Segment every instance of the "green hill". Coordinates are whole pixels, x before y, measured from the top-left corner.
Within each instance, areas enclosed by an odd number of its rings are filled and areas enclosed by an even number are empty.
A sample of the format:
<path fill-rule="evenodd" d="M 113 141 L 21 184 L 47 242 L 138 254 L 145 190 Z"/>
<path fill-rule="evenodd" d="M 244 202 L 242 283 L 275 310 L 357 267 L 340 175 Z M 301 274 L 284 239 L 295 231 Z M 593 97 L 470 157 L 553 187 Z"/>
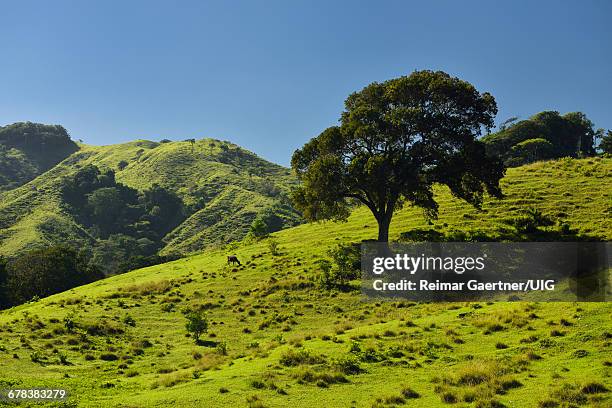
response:
<path fill-rule="evenodd" d="M 231 248 L 244 264 L 240 267 L 227 267 L 226 258 L 230 250 L 212 249 L 188 258 L 115 276 L 0 313 L 0 388 L 54 387 L 67 389 L 71 395 L 66 406 L 181 407 L 207 406 L 298 407 L 400 406 L 539 407 L 576 406 L 607 407 L 611 404 L 612 328 L 610 303 L 538 303 L 534 302 L 460 303 L 363 302 L 358 291 L 343 292 L 324 290 L 317 285 L 320 262 L 337 243 L 357 242 L 376 237 L 376 222 L 365 208 L 356 208 L 347 222 L 302 225 L 272 234 L 277 250 L 266 240 Z M 595 158 L 582 160 L 565 159 L 509 169 L 503 181 L 504 200 L 486 200 L 482 213 L 472 209 L 441 188 L 437 192 L 440 204 L 440 218 L 429 225 L 416 208 L 406 208 L 397 214 L 391 226 L 391 238 L 396 239 L 404 232 L 426 230 L 494 235 L 508 227 L 507 221 L 533 206 L 567 226 L 576 234 L 608 240 L 612 237 L 612 159 Z M 136 146 L 143 151 L 138 158 L 121 148 L 94 148 L 81 152 L 82 160 L 102 160 L 105 151 L 117 149 L 122 158 L 132 160 L 121 177 L 127 182 L 131 177 L 129 166 L 153 165 L 156 147 Z M 186 336 L 184 311 L 204 310 L 210 323 L 202 346 Z M 116 165 L 117 156 L 108 153 L 107 166 Z M 188 144 L 161 148 L 189 150 Z M 190 190 L 187 184 L 181 192 L 187 197 Z M 38 189 L 50 188 L 41 182 Z"/>
<path fill-rule="evenodd" d="M 258 214 L 287 202 L 286 195 L 294 181 L 288 169 L 268 162 L 233 144 L 209 139 L 194 141 L 161 143 L 142 141 L 106 146 L 84 146 L 60 163 L 22 187 L 6 192 L 0 199 L 0 254 L 11 255 L 29 249 L 59 242 L 70 242 L 83 245 L 95 245 L 99 238 L 81 224 L 66 205 L 61 194 L 63 182 L 88 165 L 94 165 L 103 171 L 114 170 L 117 182 L 141 191 L 157 185 L 176 193 L 182 200 L 186 208 L 185 220 L 161 242 L 162 252 L 191 252 L 215 244 L 243 238 L 249 230 L 249 226 Z M 289 225 L 297 223 L 297 214 L 289 213 L 284 221 Z"/>
<path fill-rule="evenodd" d="M 46 125 L 27 122 L 8 125 L 0 128 L 0 192 L 18 187 L 26 183 L 55 165 L 77 150 L 78 146 L 72 141 L 64 128 L 57 125 Z"/>

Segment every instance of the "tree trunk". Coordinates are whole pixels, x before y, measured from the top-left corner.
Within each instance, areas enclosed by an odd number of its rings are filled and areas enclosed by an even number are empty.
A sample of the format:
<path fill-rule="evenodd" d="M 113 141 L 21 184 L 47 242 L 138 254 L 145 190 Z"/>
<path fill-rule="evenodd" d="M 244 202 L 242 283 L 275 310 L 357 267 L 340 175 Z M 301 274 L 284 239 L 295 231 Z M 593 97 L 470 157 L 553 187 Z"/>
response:
<path fill-rule="evenodd" d="M 381 219 L 377 220 L 378 224 L 378 242 L 388 242 L 389 234 L 389 229 L 391 220 L 390 217 L 382 217 Z"/>

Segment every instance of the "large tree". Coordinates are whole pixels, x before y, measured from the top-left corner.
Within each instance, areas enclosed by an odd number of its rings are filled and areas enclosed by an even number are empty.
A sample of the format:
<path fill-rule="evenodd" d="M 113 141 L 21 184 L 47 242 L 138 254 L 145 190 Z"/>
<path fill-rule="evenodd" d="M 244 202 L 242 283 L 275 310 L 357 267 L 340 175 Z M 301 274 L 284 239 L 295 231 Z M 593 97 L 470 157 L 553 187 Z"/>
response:
<path fill-rule="evenodd" d="M 406 202 L 423 208 L 427 217 L 436 217 L 438 208 L 433 192 L 433 185 L 439 183 L 447 185 L 453 194 L 478 207 L 485 192 L 500 198 L 499 180 L 503 177 L 504 168 L 500 160 L 486 156 L 484 145 L 476 139 L 484 130 L 491 128 L 497 109 L 494 97 L 487 93 L 479 93 L 473 85 L 442 72 L 418 71 L 409 75 L 379 83 L 373 83 L 348 97 L 338 126 L 330 127 L 293 154 L 292 166 L 301 181 L 301 186 L 294 191 L 293 198 L 296 205 L 308 220 L 346 219 L 351 201 L 358 200 L 371 210 L 378 223 L 378 240 L 387 243 L 390 223 L 394 212 Z"/>

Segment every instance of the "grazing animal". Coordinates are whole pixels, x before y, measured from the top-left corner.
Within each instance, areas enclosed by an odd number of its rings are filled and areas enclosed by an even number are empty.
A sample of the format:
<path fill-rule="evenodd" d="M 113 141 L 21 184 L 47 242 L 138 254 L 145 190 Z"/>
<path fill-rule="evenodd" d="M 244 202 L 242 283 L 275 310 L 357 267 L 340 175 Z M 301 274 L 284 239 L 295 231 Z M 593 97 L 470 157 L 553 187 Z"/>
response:
<path fill-rule="evenodd" d="M 227 261 L 228 265 L 231 264 L 237 263 L 240 267 L 241 265 L 241 264 L 237 257 L 238 256 L 232 255 L 227 257 Z"/>

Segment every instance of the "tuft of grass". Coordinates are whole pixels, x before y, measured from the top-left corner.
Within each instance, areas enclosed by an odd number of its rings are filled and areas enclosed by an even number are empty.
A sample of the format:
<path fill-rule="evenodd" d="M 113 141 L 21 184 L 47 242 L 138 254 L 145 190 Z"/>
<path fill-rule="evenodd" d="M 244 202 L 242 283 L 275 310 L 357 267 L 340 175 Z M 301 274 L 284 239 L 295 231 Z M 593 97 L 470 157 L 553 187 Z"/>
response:
<path fill-rule="evenodd" d="M 192 377 L 190 373 L 185 371 L 181 371 L 179 372 L 175 372 L 168 374 L 163 375 L 158 378 L 151 386 L 151 388 L 165 387 L 166 388 L 172 387 L 179 384 L 190 381 Z"/>

